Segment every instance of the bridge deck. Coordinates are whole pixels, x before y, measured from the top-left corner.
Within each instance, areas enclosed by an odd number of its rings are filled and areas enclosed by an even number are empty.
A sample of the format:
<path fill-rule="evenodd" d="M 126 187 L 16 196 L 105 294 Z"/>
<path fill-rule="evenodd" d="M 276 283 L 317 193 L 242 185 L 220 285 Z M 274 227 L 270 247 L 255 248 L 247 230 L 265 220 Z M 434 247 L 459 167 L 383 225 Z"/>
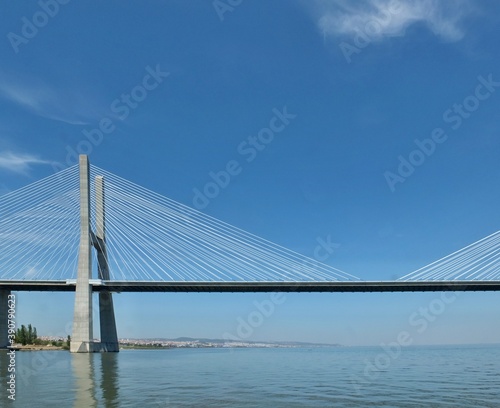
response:
<path fill-rule="evenodd" d="M 165 282 L 143 281 L 108 281 L 92 280 L 91 284 L 95 292 L 103 291 L 116 292 L 421 292 L 444 291 L 500 291 L 500 281 L 364 281 L 342 282 L 335 281 L 331 282 Z M 2 280 L 0 284 L 0 289 L 15 291 L 75 291 L 76 280 L 61 281 L 30 281 L 26 280 L 14 281 Z"/>

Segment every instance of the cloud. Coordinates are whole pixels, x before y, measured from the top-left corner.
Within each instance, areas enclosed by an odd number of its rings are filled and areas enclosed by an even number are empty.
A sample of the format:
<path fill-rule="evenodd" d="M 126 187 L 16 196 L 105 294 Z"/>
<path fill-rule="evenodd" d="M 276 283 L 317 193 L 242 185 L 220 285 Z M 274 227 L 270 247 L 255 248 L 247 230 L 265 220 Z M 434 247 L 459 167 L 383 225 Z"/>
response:
<path fill-rule="evenodd" d="M 9 101 L 17 104 L 42 117 L 75 125 L 84 125 L 88 123 L 76 117 L 73 113 L 67 112 L 68 106 L 64 106 L 62 102 L 62 98 L 56 94 L 53 90 L 46 86 L 38 84 L 29 86 L 16 84 L 12 82 L 4 82 L 0 84 L 0 96 Z"/>
<path fill-rule="evenodd" d="M 354 2 L 347 0 L 313 0 L 309 3 L 313 8 L 313 14 L 317 22 L 318 27 L 325 37 L 354 36 L 361 32 L 369 35 L 372 40 L 381 40 L 388 37 L 404 36 L 407 28 L 412 25 L 418 23 L 425 25 L 430 31 L 443 40 L 452 42 L 462 39 L 465 34 L 460 24 L 462 19 L 470 12 L 470 5 L 468 0 L 457 0 L 453 1 L 437 0 L 364 0 Z"/>
<path fill-rule="evenodd" d="M 8 171 L 17 173 L 27 175 L 31 169 L 32 165 L 48 165 L 53 164 L 52 162 L 40 159 L 38 157 L 28 154 L 17 154 L 9 151 L 0 152 L 0 169 L 8 170 Z"/>
<path fill-rule="evenodd" d="M 12 79 L 5 79 L 6 75 L 2 75 L 3 79 L 0 83 L 0 97 L 5 100 L 16 104 L 39 116 L 50 119 L 73 125 L 88 125 L 89 121 L 82 115 L 75 112 L 86 110 L 82 101 L 75 99 L 77 96 L 68 95 L 63 92 L 57 92 L 46 84 L 36 80 L 24 79 L 23 83 Z"/>

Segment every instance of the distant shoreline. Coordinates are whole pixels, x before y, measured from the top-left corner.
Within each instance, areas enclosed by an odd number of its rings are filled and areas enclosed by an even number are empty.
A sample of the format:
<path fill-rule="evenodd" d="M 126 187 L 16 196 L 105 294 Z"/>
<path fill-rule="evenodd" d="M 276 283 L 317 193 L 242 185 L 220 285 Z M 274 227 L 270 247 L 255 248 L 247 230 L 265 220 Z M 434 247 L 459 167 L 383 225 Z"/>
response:
<path fill-rule="evenodd" d="M 120 345 L 119 350 L 163 350 L 186 349 L 259 349 L 277 349 L 306 348 L 335 348 L 339 346 L 307 346 L 303 345 L 293 346 L 273 345 L 263 346 L 254 345 L 244 346 L 205 346 L 201 345 L 196 347 L 190 346 L 168 346 L 124 345 Z M 70 351 L 66 348 L 55 346 L 13 346 L 4 350 L 25 351 Z"/>
<path fill-rule="evenodd" d="M 131 349 L 139 350 L 146 349 L 163 349 L 167 350 L 174 349 L 182 349 L 209 348 L 213 349 L 272 348 L 319 348 L 344 347 L 339 344 L 310 343 L 304 342 L 289 342 L 243 341 L 217 339 L 197 338 L 181 337 L 174 339 L 157 338 L 135 339 L 119 339 L 119 348 L 124 350 Z M 8 348 L 11 350 L 20 351 L 40 351 L 67 350 L 70 348 L 58 338 L 58 343 L 42 344 L 31 344 L 23 345 L 17 343 Z"/>

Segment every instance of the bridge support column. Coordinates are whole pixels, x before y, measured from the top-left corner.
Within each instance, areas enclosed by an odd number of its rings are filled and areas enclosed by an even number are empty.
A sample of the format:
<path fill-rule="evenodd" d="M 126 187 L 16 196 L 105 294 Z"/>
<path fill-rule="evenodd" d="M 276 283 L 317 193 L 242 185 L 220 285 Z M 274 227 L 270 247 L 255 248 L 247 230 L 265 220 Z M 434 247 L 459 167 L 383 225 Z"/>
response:
<path fill-rule="evenodd" d="M 8 302 L 9 296 L 11 292 L 7 290 L 0 290 L 0 349 L 4 349 L 9 346 L 8 329 L 8 308 L 9 310 Z"/>
<path fill-rule="evenodd" d="M 89 166 L 88 157 L 84 155 L 80 155 L 79 159 L 80 173 L 80 244 L 79 251 L 74 313 L 73 329 L 70 348 L 70 352 L 80 352 L 87 353 L 95 351 L 93 341 L 92 297 L 92 288 L 89 281 L 90 281 L 92 271 L 91 258 L 90 204 Z"/>
<path fill-rule="evenodd" d="M 110 280 L 110 276 L 107 253 L 105 231 L 105 209 L 104 180 L 102 176 L 98 176 L 95 181 L 96 195 L 96 232 L 93 244 L 97 251 L 98 271 L 99 278 L 103 280 Z M 112 295 L 110 292 L 99 292 L 100 328 L 101 343 L 100 345 L 101 351 L 108 352 L 118 352 L 119 348 Z"/>

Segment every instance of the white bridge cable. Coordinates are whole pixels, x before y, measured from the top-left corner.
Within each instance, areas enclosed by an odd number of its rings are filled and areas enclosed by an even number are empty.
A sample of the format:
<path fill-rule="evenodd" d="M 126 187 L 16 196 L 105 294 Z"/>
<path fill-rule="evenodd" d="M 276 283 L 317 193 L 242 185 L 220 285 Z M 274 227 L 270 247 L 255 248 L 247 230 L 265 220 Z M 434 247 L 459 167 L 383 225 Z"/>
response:
<path fill-rule="evenodd" d="M 478 255 L 483 254 L 488 255 L 491 248 L 495 246 L 495 245 L 499 238 L 494 237 L 481 240 L 481 242 L 470 245 L 459 252 L 450 255 L 439 262 L 433 263 L 431 267 L 427 267 L 425 274 L 427 279 L 433 279 L 437 280 L 450 275 L 454 275 L 458 278 L 463 270 L 464 271 L 469 270 L 471 266 L 480 262 Z M 434 272 L 432 275 L 429 270 L 432 268 Z M 420 272 L 421 276 L 425 272 Z"/>
<path fill-rule="evenodd" d="M 483 280 L 500 280 L 500 230 L 494 233 L 436 261 L 398 279 L 404 281 L 452 281 Z"/>
<path fill-rule="evenodd" d="M 184 233 L 179 234 L 179 239 L 181 240 L 179 243 L 182 248 L 184 248 L 186 243 L 187 247 L 187 248 L 192 250 L 192 248 L 189 248 L 189 239 L 186 237 L 192 238 L 193 234 L 192 232 L 180 226 Z M 208 253 L 208 255 L 213 257 L 217 257 L 221 254 L 217 254 L 216 250 L 221 249 L 220 247 L 216 246 L 216 243 L 207 242 L 208 251 L 213 251 Z M 195 259 L 201 258 L 203 254 L 203 248 L 201 248 L 201 253 L 199 248 L 195 248 L 195 253 L 193 253 Z M 245 261 L 248 257 L 243 254 L 241 260 L 245 263 L 249 263 Z M 236 269 L 240 265 L 236 262 L 232 267 Z M 126 208 L 129 210 L 128 214 L 130 217 L 130 207 Z M 204 236 L 201 236 L 201 240 L 205 238 Z M 156 220 L 152 219 L 151 221 L 153 222 Z M 157 226 L 156 229 L 160 229 Z M 185 256 L 184 259 L 188 259 Z M 202 266 L 199 263 L 198 266 Z M 161 229 L 159 232 L 162 233 Z M 199 234 L 194 233 L 199 236 Z M 223 273 L 222 271 L 219 273 Z M 236 271 L 233 272 L 236 273 Z M 167 232 L 169 231 L 164 231 Z M 190 254 L 185 254 L 188 255 Z"/>
<path fill-rule="evenodd" d="M 35 279 L 45 280 L 66 279 L 76 275 L 79 239 L 79 205 L 78 182 L 78 166 L 73 166 L 22 188 L 4 195 L 0 197 L 0 279 L 14 279 L 18 280 Z"/>
<path fill-rule="evenodd" d="M 61 190 L 67 190 L 67 184 L 78 186 L 77 182 L 78 178 L 78 166 L 72 166 L 62 171 L 32 183 L 19 189 L 12 191 L 0 196 L 0 214 L 2 219 L 12 213 L 18 212 L 38 204 L 50 198 L 57 197 Z"/>
<path fill-rule="evenodd" d="M 280 281 L 350 281 L 359 279 L 342 271 L 295 252 L 153 192 L 91 165 L 91 227 L 95 232 L 95 176 L 104 176 L 106 235 L 107 250 L 112 280 L 134 280 L 243 282 Z M 0 279 L 35 279 L 44 280 L 67 279 L 76 277 L 80 227 L 78 166 L 74 166 L 0 197 Z M 500 231 L 499 231 L 398 279 L 402 281 L 439 281 L 500 280 Z"/>
<path fill-rule="evenodd" d="M 199 251 L 204 251 L 204 248 L 195 247 L 191 246 L 191 247 L 187 246 L 187 251 L 181 260 L 190 259 L 201 259 L 203 254 L 203 253 Z M 207 247 L 211 247 L 212 252 L 209 252 L 208 255 L 212 257 L 212 259 L 219 257 L 220 260 L 220 253 L 213 251 L 215 249 L 211 243 L 207 243 Z M 181 232 L 179 237 L 180 241 L 178 241 L 180 250 L 184 250 L 185 246 L 184 244 L 187 240 L 183 237 Z M 151 217 L 143 217 L 144 210 L 144 206 L 143 206 L 137 216 L 142 216 L 142 219 L 146 218 L 147 221 L 155 222 L 157 220 L 155 218 L 149 219 Z M 129 219 L 133 219 L 132 218 L 131 208 L 129 204 L 126 209 L 127 213 L 125 214 Z M 154 239 L 152 240 L 148 238 L 148 246 L 155 242 L 163 242 L 159 239 Z M 173 242 L 170 238 L 171 233 L 167 234 L 168 230 L 163 232 L 165 232 L 165 236 L 169 243 Z M 144 228 L 139 228 L 138 231 L 136 229 L 135 233 L 142 234 Z M 160 233 L 162 232 L 160 228 L 154 224 L 152 224 Z M 238 263 L 234 263 L 234 268 L 238 267 Z M 188 238 L 192 238 L 193 234 L 192 235 Z M 116 209 L 116 204 L 114 209 Z M 187 231 L 190 232 L 192 233 L 192 231 Z M 200 266 L 200 264 L 197 265 Z"/>
<path fill-rule="evenodd" d="M 76 204 L 73 209 L 66 207 L 60 207 L 54 203 L 49 202 L 39 205 L 30 210 L 26 210 L 22 214 L 2 222 L 2 231 L 0 235 L 0 244 L 2 248 L 0 256 L 0 265 L 2 265 L 2 276 L 8 276 L 13 279 L 35 278 L 44 279 L 52 279 L 56 275 L 67 276 L 68 270 L 74 271 L 73 262 L 77 256 L 79 226 L 78 221 L 78 208 Z"/>
<path fill-rule="evenodd" d="M 316 281 L 359 280 L 356 277 L 232 226 L 137 185 L 92 165 L 90 169 L 92 181 L 97 176 L 104 176 L 106 239 L 111 278 L 123 280 L 211 281 Z"/>
<path fill-rule="evenodd" d="M 185 222 L 186 223 L 192 223 L 194 217 L 189 217 L 183 216 L 179 217 L 179 213 L 178 211 L 174 211 L 174 217 Z M 231 230 L 226 230 L 223 231 L 223 232 L 225 236 L 229 237 L 233 236 L 231 234 Z M 250 236 L 248 240 L 247 239 L 247 243 L 251 243 L 253 241 L 254 237 L 255 236 Z M 211 229 L 210 225 L 205 225 L 206 230 L 207 229 Z M 280 251 L 283 248 L 279 248 Z M 168 215 L 168 213 L 166 214 L 163 215 Z M 146 200 L 143 201 L 147 202 Z M 261 241 L 263 241 L 262 238 Z M 300 257 L 302 257 L 301 254 Z"/>
<path fill-rule="evenodd" d="M 189 253 L 183 250 L 182 242 L 176 249 L 172 244 L 176 242 L 170 237 L 167 234 L 162 241 L 150 241 L 148 248 L 156 253 L 163 253 L 166 259 L 160 259 L 157 261 L 152 260 L 155 265 L 160 267 L 167 276 L 167 279 L 176 280 L 184 280 L 183 275 L 195 278 L 195 275 L 191 276 L 190 268 L 185 265 L 190 258 Z M 128 214 L 131 232 L 137 237 L 149 239 L 149 235 L 145 234 L 144 229 L 141 224 L 131 217 L 130 211 Z M 169 265 L 173 264 L 175 267 L 183 270 L 183 274 L 175 277 L 169 273 Z M 198 257 L 200 253 L 196 248 L 191 255 L 193 263 L 203 269 L 203 266 L 196 262 L 196 257 Z M 149 259 L 152 259 L 146 254 L 144 255 Z M 203 274 L 202 276 L 206 277 L 208 276 Z M 137 255 L 134 259 L 138 259 Z M 144 253 L 141 249 L 138 250 Z"/>

